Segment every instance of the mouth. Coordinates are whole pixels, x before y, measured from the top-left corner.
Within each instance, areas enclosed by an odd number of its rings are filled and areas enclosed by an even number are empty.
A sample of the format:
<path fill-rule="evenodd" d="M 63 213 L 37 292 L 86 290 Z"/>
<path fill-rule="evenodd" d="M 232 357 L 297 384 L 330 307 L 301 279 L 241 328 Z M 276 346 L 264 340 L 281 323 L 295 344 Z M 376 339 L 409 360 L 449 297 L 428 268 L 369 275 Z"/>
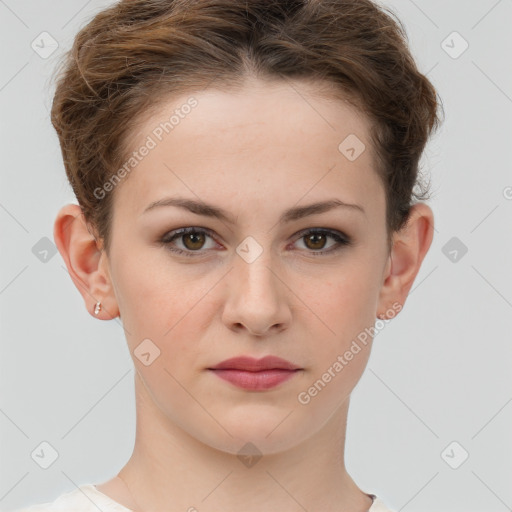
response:
<path fill-rule="evenodd" d="M 226 360 L 209 369 L 214 370 L 237 370 L 257 372 L 257 371 L 274 370 L 297 370 L 302 368 L 284 359 L 274 356 L 267 356 L 260 359 L 256 359 L 249 356 L 240 356 L 232 358 Z"/>
<path fill-rule="evenodd" d="M 290 379 L 304 368 L 302 368 L 290 362 L 275 356 L 267 356 L 261 359 L 255 359 L 251 357 L 244 356 L 229 359 L 215 366 L 207 369 L 220 378 L 240 388 L 255 391 L 260 391 L 273 388 Z"/>

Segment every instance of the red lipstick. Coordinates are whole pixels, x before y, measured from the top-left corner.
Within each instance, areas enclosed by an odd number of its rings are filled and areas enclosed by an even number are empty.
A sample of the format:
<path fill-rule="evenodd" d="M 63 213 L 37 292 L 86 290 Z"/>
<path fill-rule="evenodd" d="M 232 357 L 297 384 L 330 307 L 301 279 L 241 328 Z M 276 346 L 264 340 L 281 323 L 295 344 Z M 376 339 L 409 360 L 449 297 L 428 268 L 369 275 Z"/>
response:
<path fill-rule="evenodd" d="M 208 369 L 221 378 L 241 388 L 256 391 L 270 389 L 287 380 L 294 376 L 301 368 L 288 361 L 275 356 L 267 356 L 261 359 L 257 359 L 247 356 L 242 356 L 226 360 L 213 367 Z"/>

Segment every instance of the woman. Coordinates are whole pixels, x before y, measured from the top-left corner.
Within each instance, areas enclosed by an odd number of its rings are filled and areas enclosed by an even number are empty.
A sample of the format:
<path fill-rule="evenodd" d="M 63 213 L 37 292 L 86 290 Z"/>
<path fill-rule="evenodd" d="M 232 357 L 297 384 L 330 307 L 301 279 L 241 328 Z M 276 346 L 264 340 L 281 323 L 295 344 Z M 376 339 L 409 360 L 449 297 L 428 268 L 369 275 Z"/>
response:
<path fill-rule="evenodd" d="M 60 74 L 52 108 L 52 122 L 59 136 L 67 175 L 79 203 L 63 206 L 55 220 L 54 239 L 89 313 L 102 321 L 120 317 L 135 367 L 137 426 L 134 453 L 118 475 L 105 483 L 85 485 L 46 504 L 25 510 L 182 511 L 299 511 L 390 512 L 377 496 L 360 490 L 346 470 L 343 456 L 350 394 L 366 367 L 376 329 L 400 312 L 433 238 L 433 213 L 418 190 L 418 163 L 432 130 L 439 125 L 437 95 L 431 83 L 417 69 L 399 23 L 369 0 L 242 2 L 234 0 L 124 0 L 99 13 L 77 36 Z"/>

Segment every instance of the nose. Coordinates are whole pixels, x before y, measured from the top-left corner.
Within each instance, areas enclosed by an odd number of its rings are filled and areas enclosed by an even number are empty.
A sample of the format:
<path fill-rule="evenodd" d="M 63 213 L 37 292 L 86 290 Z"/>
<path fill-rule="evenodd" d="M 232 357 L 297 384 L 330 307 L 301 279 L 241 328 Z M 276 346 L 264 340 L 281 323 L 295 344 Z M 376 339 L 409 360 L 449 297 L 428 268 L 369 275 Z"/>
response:
<path fill-rule="evenodd" d="M 280 275 L 279 267 L 273 259 L 270 250 L 264 250 L 256 260 L 250 262 L 236 255 L 233 262 L 234 268 L 227 274 L 228 283 L 226 293 L 226 300 L 222 315 L 225 325 L 232 330 L 240 331 L 245 329 L 250 335 L 261 336 L 275 334 L 287 328 L 291 320 L 291 313 L 289 302 L 291 293 L 285 279 Z"/>

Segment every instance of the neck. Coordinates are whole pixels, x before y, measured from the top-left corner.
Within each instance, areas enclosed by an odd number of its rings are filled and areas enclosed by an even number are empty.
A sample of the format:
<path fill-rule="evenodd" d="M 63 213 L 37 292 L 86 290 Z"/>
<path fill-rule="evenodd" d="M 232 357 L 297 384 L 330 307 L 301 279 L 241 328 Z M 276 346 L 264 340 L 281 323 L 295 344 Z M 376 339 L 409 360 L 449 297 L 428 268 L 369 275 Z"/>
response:
<path fill-rule="evenodd" d="M 137 424 L 135 447 L 132 456 L 118 475 L 129 490 L 131 502 L 137 505 L 137 512 L 149 512 L 154 510 L 209 511 L 238 512 L 241 508 L 248 512 L 264 511 L 297 512 L 307 510 L 367 512 L 372 502 L 371 498 L 360 490 L 346 471 L 344 463 L 344 449 L 348 399 L 321 429 L 306 441 L 284 452 L 265 454 L 259 458 L 246 458 L 213 448 L 201 442 L 172 422 L 161 412 L 152 400 L 138 374 L 136 374 Z"/>

